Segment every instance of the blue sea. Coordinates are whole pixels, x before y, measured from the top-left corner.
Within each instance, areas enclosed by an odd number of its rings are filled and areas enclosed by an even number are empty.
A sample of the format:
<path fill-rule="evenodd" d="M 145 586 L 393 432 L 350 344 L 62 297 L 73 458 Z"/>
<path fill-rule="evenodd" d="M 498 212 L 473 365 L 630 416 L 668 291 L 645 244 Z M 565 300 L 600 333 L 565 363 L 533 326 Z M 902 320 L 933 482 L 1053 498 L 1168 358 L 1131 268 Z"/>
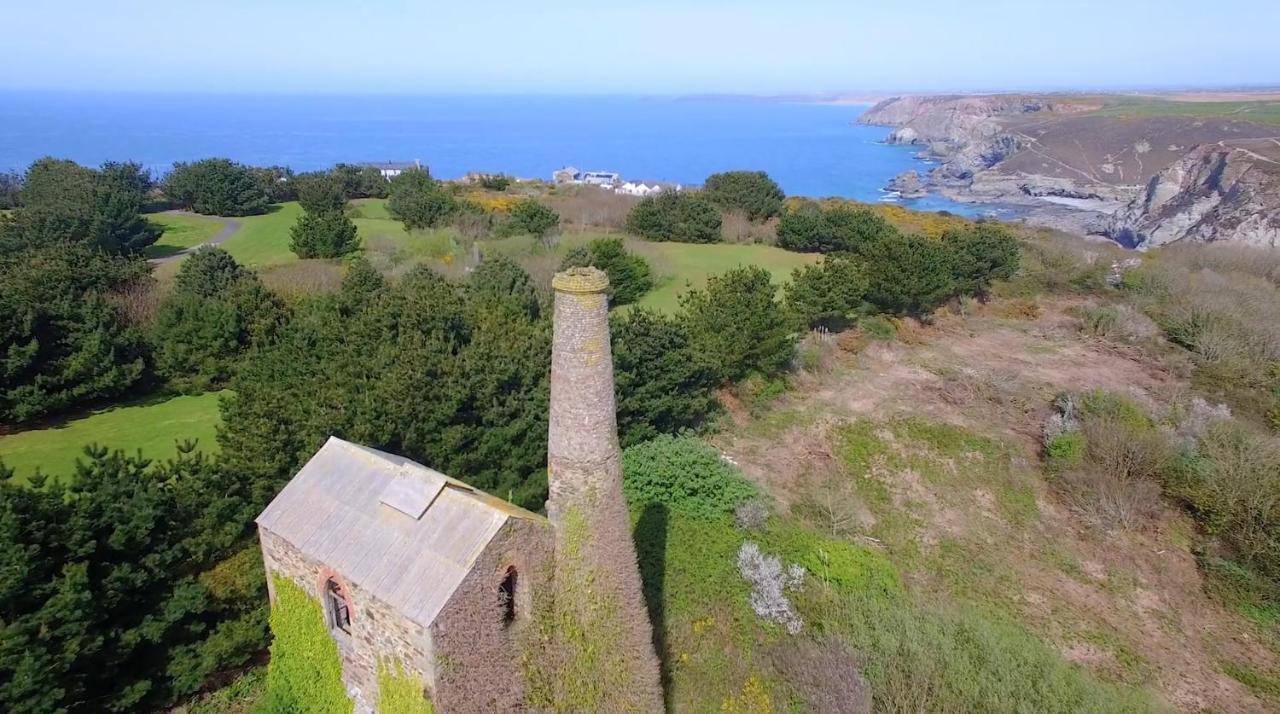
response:
<path fill-rule="evenodd" d="M 108 160 L 137 160 L 161 176 L 174 162 L 218 156 L 256 165 L 286 165 L 299 171 L 325 168 L 339 162 L 420 160 L 437 178 L 458 178 L 470 171 L 501 172 L 521 177 L 548 178 L 554 170 L 569 165 L 586 170 L 618 171 L 626 178 L 698 184 L 712 172 L 736 169 L 766 170 L 790 195 L 837 196 L 873 202 L 890 198 L 881 190 L 892 176 L 911 168 L 927 170 L 910 148 L 882 144 L 888 129 L 855 125 L 854 120 L 867 107 L 741 100 L 614 97 L 243 95 L 5 92 L 0 93 L 0 170 L 21 170 L 37 158 L 50 155 L 94 166 Z M 924 210 L 946 210 L 969 215 L 990 210 L 931 197 L 901 204 Z"/>

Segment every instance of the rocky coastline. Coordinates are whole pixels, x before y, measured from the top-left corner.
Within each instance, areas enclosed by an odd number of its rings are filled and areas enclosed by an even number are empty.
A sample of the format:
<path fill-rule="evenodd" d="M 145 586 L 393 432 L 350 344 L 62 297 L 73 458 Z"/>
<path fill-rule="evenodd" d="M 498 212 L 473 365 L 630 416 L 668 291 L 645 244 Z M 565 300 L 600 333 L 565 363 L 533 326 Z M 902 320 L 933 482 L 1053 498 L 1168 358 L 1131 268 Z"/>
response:
<path fill-rule="evenodd" d="M 1129 121 L 1101 113 L 1108 99 L 1021 95 L 893 97 L 880 102 L 856 119 L 859 124 L 889 127 L 886 143 L 919 147 L 917 157 L 937 163 L 930 171 L 904 171 L 885 187 L 907 199 L 936 193 L 954 201 L 1014 207 L 1023 221 L 1077 234 L 1103 236 L 1126 246 L 1141 249 L 1180 240 L 1244 242 L 1253 245 L 1280 246 L 1280 138 L 1280 129 L 1236 120 L 1160 116 Z"/>

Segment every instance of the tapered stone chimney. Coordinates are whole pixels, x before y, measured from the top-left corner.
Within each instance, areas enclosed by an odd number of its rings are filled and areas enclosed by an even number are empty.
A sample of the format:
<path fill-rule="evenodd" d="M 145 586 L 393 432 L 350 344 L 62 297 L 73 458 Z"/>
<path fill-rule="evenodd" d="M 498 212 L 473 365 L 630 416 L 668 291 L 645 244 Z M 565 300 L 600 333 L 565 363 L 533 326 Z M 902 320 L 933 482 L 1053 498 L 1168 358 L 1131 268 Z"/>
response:
<path fill-rule="evenodd" d="M 608 316 L 607 275 L 596 268 L 576 268 L 554 275 L 554 318 L 548 448 L 549 499 L 546 510 L 556 532 L 556 598 L 571 604 L 588 636 L 611 641 L 593 643 L 618 656 L 606 677 L 618 680 L 601 686 L 609 691 L 606 709 L 613 711 L 663 712 L 662 689 L 631 531 L 631 523 L 623 492 Z"/>

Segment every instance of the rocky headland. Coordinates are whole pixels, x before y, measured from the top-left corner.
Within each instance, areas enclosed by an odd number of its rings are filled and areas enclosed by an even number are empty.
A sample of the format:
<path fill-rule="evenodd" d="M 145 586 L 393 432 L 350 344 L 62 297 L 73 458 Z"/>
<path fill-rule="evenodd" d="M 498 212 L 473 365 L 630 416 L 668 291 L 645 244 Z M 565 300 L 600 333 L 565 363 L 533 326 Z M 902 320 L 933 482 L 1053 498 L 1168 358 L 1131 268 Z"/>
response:
<path fill-rule="evenodd" d="M 1117 97 L 1010 95 L 897 96 L 878 103 L 858 118 L 858 123 L 891 127 L 887 142 L 920 147 L 919 156 L 940 162 L 923 177 L 911 171 L 897 177 L 886 187 L 908 198 L 932 190 L 954 200 L 1018 206 L 1026 221 L 1082 234 L 1103 235 L 1130 247 L 1141 248 L 1183 240 L 1231 241 L 1270 246 L 1280 242 L 1280 128 L 1227 117 L 1160 115 L 1129 116 L 1113 110 Z"/>

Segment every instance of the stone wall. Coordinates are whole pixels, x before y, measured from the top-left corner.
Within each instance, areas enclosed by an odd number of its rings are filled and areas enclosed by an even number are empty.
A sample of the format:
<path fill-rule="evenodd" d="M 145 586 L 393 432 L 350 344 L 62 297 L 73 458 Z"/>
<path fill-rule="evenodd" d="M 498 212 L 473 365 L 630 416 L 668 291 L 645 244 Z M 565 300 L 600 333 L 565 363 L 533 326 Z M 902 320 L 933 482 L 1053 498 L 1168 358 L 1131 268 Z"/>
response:
<path fill-rule="evenodd" d="M 402 616 L 387 604 L 325 565 L 309 558 L 283 539 L 266 530 L 260 530 L 260 538 L 269 585 L 271 574 L 280 574 L 292 580 L 323 605 L 323 587 L 328 578 L 334 578 L 347 594 L 351 610 L 351 634 L 333 631 L 342 660 L 343 678 L 358 714 L 372 713 L 376 710 L 378 686 L 378 659 L 398 658 L 406 673 L 419 677 L 427 687 L 433 687 L 435 674 L 431 665 L 435 660 L 430 636 L 422 627 Z"/>
<path fill-rule="evenodd" d="M 547 522 L 511 518 L 488 544 L 469 573 L 432 624 L 431 632 L 436 654 L 436 675 L 435 700 L 440 710 L 453 714 L 524 710 L 526 698 L 520 646 L 522 629 L 532 626 L 533 594 L 550 585 L 552 538 Z M 517 575 L 515 596 L 516 620 L 509 625 L 504 622 L 504 606 L 499 593 L 501 584 L 513 566 Z"/>

